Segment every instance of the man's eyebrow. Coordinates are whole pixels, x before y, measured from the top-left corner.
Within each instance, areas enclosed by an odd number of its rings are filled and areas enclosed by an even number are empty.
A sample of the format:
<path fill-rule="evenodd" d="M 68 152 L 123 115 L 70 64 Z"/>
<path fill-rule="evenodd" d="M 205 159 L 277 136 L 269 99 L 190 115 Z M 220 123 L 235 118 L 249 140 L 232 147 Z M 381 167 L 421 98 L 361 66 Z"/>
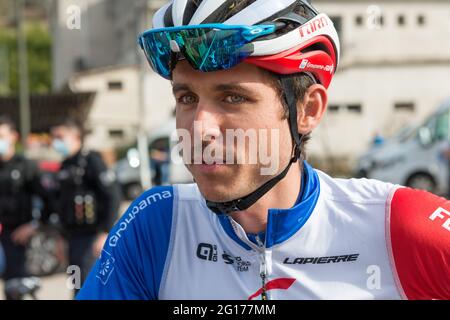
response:
<path fill-rule="evenodd" d="M 245 86 L 238 83 L 230 83 L 228 84 L 221 84 L 214 86 L 214 90 L 217 91 L 234 91 L 245 94 L 249 95 L 253 92 Z"/>
<path fill-rule="evenodd" d="M 215 85 L 212 89 L 212 90 L 220 92 L 227 91 L 233 91 L 248 95 L 252 94 L 252 91 L 245 86 L 241 84 L 237 83 L 230 83 L 226 84 L 221 84 Z M 177 92 L 184 91 L 190 91 L 192 90 L 190 86 L 188 84 L 184 83 L 176 83 L 178 84 L 173 84 L 172 89 L 173 94 L 176 94 Z"/>
<path fill-rule="evenodd" d="M 180 91 L 189 91 L 191 90 L 189 86 L 189 85 L 182 83 L 178 83 L 180 84 L 175 84 L 172 86 L 172 90 L 173 94 L 175 94 Z"/>

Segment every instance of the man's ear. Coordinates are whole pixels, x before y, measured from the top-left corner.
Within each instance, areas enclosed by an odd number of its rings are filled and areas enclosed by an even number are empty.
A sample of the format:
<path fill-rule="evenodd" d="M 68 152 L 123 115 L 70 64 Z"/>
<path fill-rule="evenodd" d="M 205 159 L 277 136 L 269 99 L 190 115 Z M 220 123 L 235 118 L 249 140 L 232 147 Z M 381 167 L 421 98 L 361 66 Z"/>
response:
<path fill-rule="evenodd" d="M 320 84 L 315 84 L 310 86 L 306 92 L 303 101 L 299 101 L 297 105 L 298 115 L 298 129 L 301 134 L 306 134 L 310 133 L 317 127 L 321 120 L 327 108 L 328 96 L 326 88 Z"/>

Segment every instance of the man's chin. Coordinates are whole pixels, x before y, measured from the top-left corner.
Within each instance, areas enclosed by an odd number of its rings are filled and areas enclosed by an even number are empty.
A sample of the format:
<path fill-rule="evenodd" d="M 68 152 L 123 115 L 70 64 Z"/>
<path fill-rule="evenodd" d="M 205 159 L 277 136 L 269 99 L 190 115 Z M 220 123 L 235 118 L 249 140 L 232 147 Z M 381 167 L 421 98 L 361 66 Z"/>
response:
<path fill-rule="evenodd" d="M 226 166 L 217 169 L 212 172 L 205 172 L 196 166 L 188 167 L 195 179 L 201 193 L 205 199 L 215 202 L 225 202 L 234 200 L 242 196 L 239 191 L 243 191 L 242 188 L 237 187 L 236 183 L 241 175 L 237 171 L 235 166 Z"/>
<path fill-rule="evenodd" d="M 234 190 L 229 186 L 232 184 L 227 184 L 225 179 L 219 182 L 221 183 L 217 183 L 211 180 L 196 179 L 197 185 L 200 191 L 204 198 L 210 201 L 217 202 L 225 202 L 233 200 L 236 198 L 240 197 L 233 193 L 229 192 Z"/>
<path fill-rule="evenodd" d="M 230 201 L 235 199 L 231 193 L 230 195 L 230 187 L 229 185 L 213 184 L 210 182 L 202 183 L 202 181 L 198 181 L 196 180 L 200 191 L 204 198 L 210 201 L 217 202 L 225 202 Z"/>

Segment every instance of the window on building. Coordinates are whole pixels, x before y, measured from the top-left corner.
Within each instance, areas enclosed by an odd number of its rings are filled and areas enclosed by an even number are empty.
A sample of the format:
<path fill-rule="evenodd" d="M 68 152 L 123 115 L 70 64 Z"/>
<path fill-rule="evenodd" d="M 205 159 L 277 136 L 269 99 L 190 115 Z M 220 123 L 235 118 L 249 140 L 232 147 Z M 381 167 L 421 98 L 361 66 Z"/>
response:
<path fill-rule="evenodd" d="M 351 104 L 347 105 L 347 110 L 351 112 L 360 113 L 362 113 L 362 106 L 359 104 Z"/>
<path fill-rule="evenodd" d="M 362 15 L 357 15 L 355 18 L 355 24 L 358 26 L 362 26 L 364 22 L 364 19 Z"/>
<path fill-rule="evenodd" d="M 82 57 L 77 57 L 74 61 L 73 65 L 76 72 L 77 71 L 83 71 L 87 69 L 87 66 L 86 59 Z"/>
<path fill-rule="evenodd" d="M 113 129 L 109 130 L 109 136 L 114 139 L 119 139 L 124 137 L 124 131 L 120 129 Z"/>
<path fill-rule="evenodd" d="M 414 103 L 410 102 L 402 102 L 398 103 L 395 103 L 394 107 L 395 111 L 403 111 L 414 112 L 415 108 L 415 107 Z"/>
<path fill-rule="evenodd" d="M 333 113 L 334 113 L 338 112 L 340 108 L 339 105 L 329 105 L 328 108 L 329 111 Z"/>
<path fill-rule="evenodd" d="M 417 24 L 421 26 L 425 24 L 425 17 L 424 15 L 420 15 L 418 16 L 417 17 Z"/>
<path fill-rule="evenodd" d="M 111 90 L 121 90 L 123 89 L 123 85 L 122 81 L 109 81 L 108 84 L 108 89 Z"/>
<path fill-rule="evenodd" d="M 405 16 L 403 15 L 399 15 L 397 18 L 397 22 L 399 26 L 404 26 L 405 24 Z"/>

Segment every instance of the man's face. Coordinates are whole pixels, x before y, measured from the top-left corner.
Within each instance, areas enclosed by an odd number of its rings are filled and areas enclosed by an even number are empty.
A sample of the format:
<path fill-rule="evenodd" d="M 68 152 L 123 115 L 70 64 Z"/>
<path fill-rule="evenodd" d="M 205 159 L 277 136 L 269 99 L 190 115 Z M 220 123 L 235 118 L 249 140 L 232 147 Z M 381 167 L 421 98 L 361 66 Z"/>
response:
<path fill-rule="evenodd" d="M 8 125 L 0 125 L 0 149 L 2 149 L 0 152 L 0 156 L 4 155 L 12 151 L 17 141 L 18 135 L 16 131 L 12 130 L 10 126 Z"/>
<path fill-rule="evenodd" d="M 60 151 L 64 156 L 68 156 L 79 151 L 75 149 L 77 149 L 79 144 L 80 139 L 79 132 L 73 128 L 69 128 L 65 126 L 57 126 L 51 129 L 51 137 L 55 146 L 58 145 L 57 149 L 60 149 L 56 151 Z M 67 151 L 63 152 L 65 148 Z M 59 143 L 55 145 L 55 142 Z"/>
<path fill-rule="evenodd" d="M 16 141 L 17 135 L 15 131 L 11 129 L 8 125 L 0 125 L 0 140 L 5 140 L 11 143 L 15 143 Z"/>
<path fill-rule="evenodd" d="M 193 157 L 195 151 L 191 151 L 191 163 L 186 165 L 193 175 L 204 197 L 211 201 L 224 202 L 244 196 L 252 192 L 285 168 L 290 160 L 292 148 L 292 142 L 287 119 L 283 118 L 283 107 L 276 91 L 271 84 L 270 77 L 255 66 L 242 63 L 232 69 L 214 72 L 205 73 L 194 70 L 187 62 L 181 60 L 173 71 L 173 90 L 176 102 L 177 129 L 183 129 L 189 132 L 191 139 L 191 145 L 195 145 L 195 136 L 202 138 L 199 143 L 203 145 L 202 156 L 210 154 L 223 160 L 223 165 L 210 165 L 199 163 Z M 245 144 L 238 146 L 238 137 L 244 136 L 234 129 L 240 129 L 250 134 L 244 137 Z M 261 168 L 274 168 L 270 174 L 262 174 Z M 212 150 L 219 145 L 223 150 L 219 152 L 204 152 L 208 149 Z M 231 141 L 227 139 L 230 128 L 235 136 Z M 222 139 L 218 139 L 218 134 L 222 135 Z M 238 163 L 238 156 L 243 162 Z M 211 161 L 202 157 L 203 161 Z"/>

